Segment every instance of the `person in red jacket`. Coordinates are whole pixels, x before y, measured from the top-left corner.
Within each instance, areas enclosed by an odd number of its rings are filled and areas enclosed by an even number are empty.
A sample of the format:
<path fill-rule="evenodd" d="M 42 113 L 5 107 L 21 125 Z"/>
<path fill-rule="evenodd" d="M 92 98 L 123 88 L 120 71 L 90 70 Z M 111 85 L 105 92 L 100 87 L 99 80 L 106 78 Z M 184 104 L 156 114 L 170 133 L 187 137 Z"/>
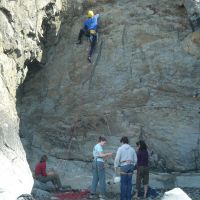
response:
<path fill-rule="evenodd" d="M 55 187 L 56 189 L 57 190 L 62 191 L 62 185 L 58 174 L 54 172 L 51 172 L 47 173 L 46 170 L 46 162 L 48 158 L 46 155 L 43 155 L 40 160 L 40 162 L 36 165 L 35 170 L 35 176 L 36 180 L 40 181 L 41 182 L 45 183 L 49 181 L 51 181 Z"/>

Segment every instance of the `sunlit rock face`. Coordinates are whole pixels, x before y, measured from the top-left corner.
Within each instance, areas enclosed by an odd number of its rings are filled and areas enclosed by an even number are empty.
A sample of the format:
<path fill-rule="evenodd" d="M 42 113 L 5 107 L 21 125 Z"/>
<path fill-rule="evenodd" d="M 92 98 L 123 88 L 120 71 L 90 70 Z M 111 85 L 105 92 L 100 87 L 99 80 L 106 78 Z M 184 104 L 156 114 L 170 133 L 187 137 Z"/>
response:
<path fill-rule="evenodd" d="M 182 1 L 158 1 L 134 1 L 119 1 L 74 1 L 73 17 L 69 23 L 68 16 L 63 17 L 58 33 L 59 38 L 56 42 L 52 39 L 47 52 L 48 61 L 36 75 L 28 77 L 22 88 L 21 109 L 21 128 L 29 151 L 33 153 L 34 159 L 39 158 L 42 151 L 61 159 L 72 159 L 86 161 L 91 160 L 91 150 L 100 135 L 105 135 L 108 140 L 107 150 L 116 151 L 121 136 L 126 135 L 130 138 L 130 142 L 133 147 L 139 138 L 145 139 L 151 153 L 151 167 L 164 171 L 184 171 L 198 169 L 200 165 L 200 161 L 198 157 L 200 148 L 199 143 L 200 132 L 199 128 L 200 96 L 200 79 L 199 40 L 198 26 L 193 31 L 188 19 L 187 11 Z M 95 13 L 100 13 L 100 20 L 98 44 L 92 59 L 92 64 L 87 63 L 87 55 L 89 46 L 88 39 L 84 40 L 82 45 L 75 45 L 79 31 L 88 9 L 93 9 Z"/>
<path fill-rule="evenodd" d="M 1 73 L 0 80 L 0 115 L 0 159 L 1 163 L 0 168 L 1 173 L 0 190 L 0 199 L 5 200 L 13 200 L 21 194 L 26 193 L 30 193 L 33 183 L 32 177 L 26 158 L 25 152 L 21 143 L 19 136 L 19 119 L 17 115 L 15 102 L 14 90 L 15 86 L 13 78 L 16 77 L 15 71 L 15 67 L 12 63 L 7 57 L 7 61 L 4 67 L 8 67 L 5 71 L 1 68 L 3 72 L 7 77 L 3 77 Z M 2 58 L 1 62 L 6 57 L 0 56 Z M 8 70 L 10 66 L 11 70 Z"/>
<path fill-rule="evenodd" d="M 20 123 L 20 118 L 19 113 L 16 107 L 17 102 L 16 97 L 17 91 L 21 84 L 24 80 L 29 67 L 33 61 L 33 63 L 42 62 L 43 50 L 43 43 L 39 41 L 42 40 L 44 32 L 44 19 L 48 19 L 47 12 L 51 6 L 54 8 L 54 12 L 51 16 L 53 17 L 62 4 L 58 0 L 57 2 L 45 1 L 12 1 L 2 0 L 0 3 L 0 164 L 0 169 L 1 173 L 0 178 L 0 200 L 16 200 L 17 197 L 22 194 L 30 193 L 32 189 L 33 183 L 32 173 L 28 164 L 26 155 L 20 139 L 21 134 L 19 125 Z"/>

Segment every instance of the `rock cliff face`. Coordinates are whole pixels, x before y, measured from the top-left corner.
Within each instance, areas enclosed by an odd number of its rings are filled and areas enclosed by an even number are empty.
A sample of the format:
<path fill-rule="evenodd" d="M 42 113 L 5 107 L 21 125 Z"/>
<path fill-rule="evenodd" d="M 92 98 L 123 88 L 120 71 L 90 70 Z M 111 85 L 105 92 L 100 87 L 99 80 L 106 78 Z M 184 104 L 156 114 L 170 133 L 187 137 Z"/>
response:
<path fill-rule="evenodd" d="M 98 44 L 91 65 L 86 60 L 89 43 L 86 39 L 81 46 L 74 45 L 84 16 L 74 16 L 70 24 L 63 22 L 60 27 L 59 34 L 59 41 L 48 49 L 48 61 L 43 67 L 41 71 L 24 83 L 23 92 L 21 103 L 22 107 L 21 113 L 24 138 L 32 136 L 29 145 L 30 151 L 39 150 L 46 152 L 59 158 L 85 160 L 91 159 L 91 150 L 99 135 L 104 134 L 109 140 L 109 149 L 115 151 L 119 143 L 119 138 L 123 135 L 129 136 L 132 146 L 140 137 L 146 140 L 152 153 L 152 166 L 165 170 L 192 170 L 199 167 L 199 161 L 197 156 L 199 152 L 199 82 L 200 67 L 199 54 L 199 31 L 192 32 L 184 5 L 179 1 L 170 2 L 162 1 L 157 5 L 155 1 L 124 1 L 126 2 L 117 1 L 109 2 L 90 3 L 94 11 L 101 14 Z M 89 9 L 90 4 L 81 9 Z"/>
<path fill-rule="evenodd" d="M 98 0 L 76 1 L 62 0 L 29 1 L 17 0 L 2 0 L 0 4 L 0 68 L 1 99 L 0 104 L 0 127 L 1 147 L 0 160 L 6 165 L 0 166 L 0 170 L 10 169 L 5 176 L 10 178 L 7 183 L 0 183 L 2 198 L 6 199 L 7 195 L 12 199 L 22 193 L 30 192 L 32 185 L 32 178 L 21 141 L 22 141 L 32 167 L 41 154 L 45 153 L 60 159 L 71 159 L 85 161 L 91 160 L 91 150 L 99 135 L 105 135 L 108 140 L 107 150 L 116 151 L 121 136 L 126 135 L 130 138 L 130 142 L 134 147 L 135 141 L 141 138 L 147 141 L 151 155 L 151 167 L 163 171 L 169 170 L 186 171 L 200 168 L 199 156 L 200 152 L 200 102 L 200 61 L 199 2 L 186 0 L 185 2 L 178 0 L 171 2 L 166 0 L 156 1 L 137 0 L 133 1 L 127 0 Z M 78 33 L 88 9 L 92 9 L 101 15 L 100 22 L 98 44 L 90 65 L 86 60 L 89 44 L 86 38 L 81 46 L 75 45 Z M 15 192 L 10 190 L 11 183 L 19 186 L 19 190 Z"/>
<path fill-rule="evenodd" d="M 61 3 L 58 1 L 34 1 L 2 0 L 0 3 L 0 69 L 0 148 L 0 159 L 1 163 L 0 168 L 1 173 L 0 190 L 0 199 L 5 200 L 15 200 L 20 195 L 24 193 L 30 193 L 32 188 L 33 182 L 32 174 L 29 167 L 24 149 L 20 140 L 21 131 L 19 126 L 20 122 L 19 113 L 16 109 L 16 96 L 17 90 L 24 80 L 29 67 L 35 66 L 37 63 L 44 62 L 44 56 L 43 52 L 44 44 L 43 39 L 45 38 L 44 34 L 46 33 L 45 27 L 53 20 L 49 19 L 48 14 L 51 7 L 54 8 L 54 13 L 51 14 L 52 19 L 54 17 L 56 12 L 60 10 Z"/>

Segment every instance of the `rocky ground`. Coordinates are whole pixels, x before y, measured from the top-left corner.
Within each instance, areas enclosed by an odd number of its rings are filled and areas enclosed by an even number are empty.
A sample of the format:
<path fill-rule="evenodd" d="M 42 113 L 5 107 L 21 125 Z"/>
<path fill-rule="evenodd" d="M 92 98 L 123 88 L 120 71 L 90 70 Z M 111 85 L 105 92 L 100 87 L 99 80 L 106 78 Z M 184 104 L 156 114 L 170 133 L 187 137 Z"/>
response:
<path fill-rule="evenodd" d="M 200 189 L 199 185 L 200 177 L 200 173 L 196 172 L 186 173 L 161 173 L 153 171 L 150 171 L 150 178 L 149 183 L 151 190 L 150 196 L 147 200 L 155 199 L 156 200 L 161 200 L 165 192 L 170 190 L 176 187 L 183 189 L 188 196 L 193 200 L 200 200 Z M 91 170 L 91 164 L 87 164 L 87 165 L 82 162 L 75 162 L 69 161 L 64 165 L 67 166 L 63 169 L 56 168 L 56 170 L 61 177 L 61 181 L 64 186 L 69 185 L 74 190 L 78 190 L 85 191 L 85 189 L 89 191 L 92 179 Z M 113 173 L 112 168 L 107 167 L 106 170 L 107 195 L 107 200 L 119 200 L 120 183 L 115 183 L 113 177 L 117 177 L 117 174 Z M 50 200 L 53 193 L 45 193 L 44 189 L 45 190 L 49 190 L 54 189 L 53 185 L 49 182 L 48 184 L 42 184 L 37 181 L 35 181 L 33 193 L 32 193 L 36 200 Z M 135 188 L 136 172 L 133 175 L 133 191 Z M 63 200 L 68 200 L 64 198 Z M 61 172 L 65 171 L 65 173 Z"/>
<path fill-rule="evenodd" d="M 193 200 L 199 200 L 200 198 L 200 188 L 180 188 Z M 156 193 L 156 195 L 153 194 L 148 196 L 146 199 L 147 200 L 162 200 L 163 196 L 165 192 L 171 190 L 159 189 L 155 189 Z M 105 196 L 107 197 L 106 200 L 120 200 L 120 196 L 119 193 L 114 193 L 110 192 Z M 56 196 L 55 198 L 53 194 L 48 200 L 60 200 L 60 199 L 56 199 Z M 84 198 L 75 198 L 73 199 L 80 200 L 86 200 L 88 196 Z M 41 200 L 41 198 L 35 198 L 35 200 Z M 70 200 L 67 198 L 61 199 L 63 200 Z M 143 197 L 139 197 L 140 200 L 144 199 Z M 93 199 L 98 199 L 98 195 Z M 71 197 L 70 199 L 72 199 Z M 178 200 L 180 200 L 179 198 Z"/>
<path fill-rule="evenodd" d="M 199 200 L 200 198 L 200 188 L 182 188 L 183 191 L 193 200 Z M 161 200 L 164 194 L 164 192 L 168 191 L 166 190 L 162 189 L 157 189 L 158 195 L 158 196 L 154 198 L 152 197 L 148 197 L 147 200 Z"/>
<path fill-rule="evenodd" d="M 193 200 L 199 200 L 200 198 L 200 188 L 182 188 L 184 192 L 188 194 L 189 197 Z M 159 194 L 155 197 L 150 197 L 146 198 L 146 200 L 161 200 L 164 194 L 165 190 L 157 189 L 156 188 L 156 192 Z M 116 194 L 110 193 L 108 194 L 107 195 L 107 200 L 118 200 L 120 199 L 119 194 Z M 139 199 L 143 199 L 145 198 L 140 197 Z M 87 199 L 86 197 L 85 199 Z"/>

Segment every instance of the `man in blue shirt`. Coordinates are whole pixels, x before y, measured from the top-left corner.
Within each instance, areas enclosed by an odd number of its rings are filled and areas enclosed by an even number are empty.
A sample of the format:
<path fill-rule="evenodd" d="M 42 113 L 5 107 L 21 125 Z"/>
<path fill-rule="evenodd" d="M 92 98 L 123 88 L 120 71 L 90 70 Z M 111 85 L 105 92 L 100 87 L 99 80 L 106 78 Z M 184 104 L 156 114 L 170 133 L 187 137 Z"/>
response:
<path fill-rule="evenodd" d="M 91 46 L 90 49 L 89 53 L 88 54 L 88 61 L 91 62 L 91 56 L 93 52 L 96 45 L 97 39 L 97 34 L 98 22 L 99 14 L 94 15 L 93 11 L 91 10 L 89 10 L 87 14 L 87 17 L 89 17 L 85 20 L 83 28 L 81 29 L 79 33 L 78 40 L 77 44 L 81 44 L 82 42 L 82 36 L 85 35 L 88 37 L 89 37 Z"/>

